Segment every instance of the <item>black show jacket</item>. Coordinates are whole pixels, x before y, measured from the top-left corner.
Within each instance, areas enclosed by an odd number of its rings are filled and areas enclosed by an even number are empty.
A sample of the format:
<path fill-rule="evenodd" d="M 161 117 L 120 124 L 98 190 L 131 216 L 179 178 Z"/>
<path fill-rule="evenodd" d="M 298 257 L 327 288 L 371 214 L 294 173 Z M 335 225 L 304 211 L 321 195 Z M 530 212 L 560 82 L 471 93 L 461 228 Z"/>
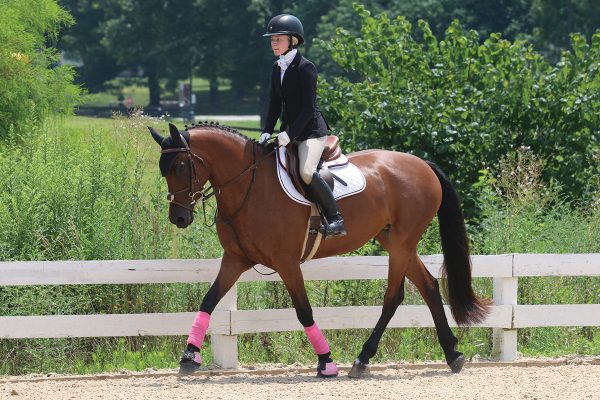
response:
<path fill-rule="evenodd" d="M 315 65 L 298 52 L 286 70 L 282 83 L 280 76 L 281 70 L 277 63 L 273 65 L 271 81 L 271 88 L 269 108 L 263 132 L 272 133 L 278 118 L 282 118 L 281 131 L 286 131 L 291 141 L 301 141 L 311 138 L 326 136 L 328 131 L 328 127 L 316 103 L 317 71 Z"/>

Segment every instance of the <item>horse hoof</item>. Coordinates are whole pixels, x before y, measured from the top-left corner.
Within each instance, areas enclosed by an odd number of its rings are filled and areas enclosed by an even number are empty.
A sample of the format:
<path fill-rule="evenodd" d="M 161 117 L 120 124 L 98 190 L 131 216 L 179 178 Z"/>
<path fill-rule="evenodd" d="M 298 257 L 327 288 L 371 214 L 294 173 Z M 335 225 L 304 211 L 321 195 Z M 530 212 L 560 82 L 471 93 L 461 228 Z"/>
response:
<path fill-rule="evenodd" d="M 337 366 L 334 362 L 329 362 L 327 363 L 321 367 L 320 365 L 318 369 L 317 370 L 317 376 L 323 378 L 330 378 L 337 377 L 339 373 L 339 370 Z"/>
<path fill-rule="evenodd" d="M 451 369 L 452 373 L 459 373 L 462 369 L 464 365 L 465 361 L 464 355 L 460 354 L 455 360 L 448 364 Z"/>
<path fill-rule="evenodd" d="M 179 375 L 184 376 L 193 374 L 200 370 L 200 365 L 194 362 L 184 362 L 180 363 Z"/>
<path fill-rule="evenodd" d="M 363 363 L 358 360 L 356 360 L 353 365 L 348 375 L 350 378 L 354 378 L 356 379 L 365 377 L 370 375 L 370 368 L 369 364 L 367 364 Z"/>
<path fill-rule="evenodd" d="M 199 370 L 201 365 L 201 357 L 199 352 L 194 352 L 186 350 L 183 355 L 181 361 L 180 359 L 180 364 L 179 375 L 189 375 L 193 374 Z"/>

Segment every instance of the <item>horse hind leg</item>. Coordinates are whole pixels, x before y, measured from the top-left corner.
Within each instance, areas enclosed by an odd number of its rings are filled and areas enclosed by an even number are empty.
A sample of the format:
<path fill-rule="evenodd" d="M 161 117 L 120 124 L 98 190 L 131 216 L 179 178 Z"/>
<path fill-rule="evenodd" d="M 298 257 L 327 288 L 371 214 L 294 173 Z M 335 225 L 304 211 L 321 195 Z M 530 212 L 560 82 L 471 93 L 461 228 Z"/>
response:
<path fill-rule="evenodd" d="M 416 255 L 409 267 L 406 274 L 408 278 L 417 288 L 424 299 L 430 311 L 433 318 L 436 331 L 439 342 L 444 352 L 446 361 L 453 373 L 457 373 L 461 371 L 465 361 L 463 354 L 455 350 L 458 340 L 453 334 L 448 324 L 447 318 L 444 310 L 438 282 L 429 272 L 424 265 L 421 259 Z"/>
<path fill-rule="evenodd" d="M 404 286 L 406 267 L 410 257 L 410 253 L 404 253 L 396 251 L 395 253 L 390 253 L 389 261 L 388 284 L 384 298 L 384 302 L 381 315 L 370 336 L 364 344 L 360 353 L 353 365 L 349 373 L 349 377 L 354 378 L 360 378 L 369 375 L 369 360 L 375 355 L 384 331 L 404 298 Z"/>

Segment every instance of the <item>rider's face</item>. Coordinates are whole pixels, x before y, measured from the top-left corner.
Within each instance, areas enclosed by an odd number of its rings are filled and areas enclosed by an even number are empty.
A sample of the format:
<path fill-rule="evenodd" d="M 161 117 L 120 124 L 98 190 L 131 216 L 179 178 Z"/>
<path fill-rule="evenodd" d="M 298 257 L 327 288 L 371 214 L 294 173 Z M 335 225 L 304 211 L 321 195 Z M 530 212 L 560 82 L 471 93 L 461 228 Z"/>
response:
<path fill-rule="evenodd" d="M 274 35 L 270 37 L 271 47 L 275 56 L 279 56 L 286 52 L 289 48 L 290 40 L 287 35 Z"/>

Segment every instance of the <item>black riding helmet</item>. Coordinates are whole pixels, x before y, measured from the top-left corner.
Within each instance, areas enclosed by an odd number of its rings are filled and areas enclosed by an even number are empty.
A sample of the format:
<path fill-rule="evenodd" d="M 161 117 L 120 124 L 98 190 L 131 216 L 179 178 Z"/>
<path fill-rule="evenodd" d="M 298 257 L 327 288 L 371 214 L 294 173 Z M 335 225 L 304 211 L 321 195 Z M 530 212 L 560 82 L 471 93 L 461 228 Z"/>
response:
<path fill-rule="evenodd" d="M 279 35 L 290 35 L 296 37 L 298 40 L 298 46 L 304 42 L 304 30 L 301 21 L 295 16 L 287 14 L 281 14 L 272 18 L 267 25 L 267 32 L 262 36 L 265 37 Z"/>

